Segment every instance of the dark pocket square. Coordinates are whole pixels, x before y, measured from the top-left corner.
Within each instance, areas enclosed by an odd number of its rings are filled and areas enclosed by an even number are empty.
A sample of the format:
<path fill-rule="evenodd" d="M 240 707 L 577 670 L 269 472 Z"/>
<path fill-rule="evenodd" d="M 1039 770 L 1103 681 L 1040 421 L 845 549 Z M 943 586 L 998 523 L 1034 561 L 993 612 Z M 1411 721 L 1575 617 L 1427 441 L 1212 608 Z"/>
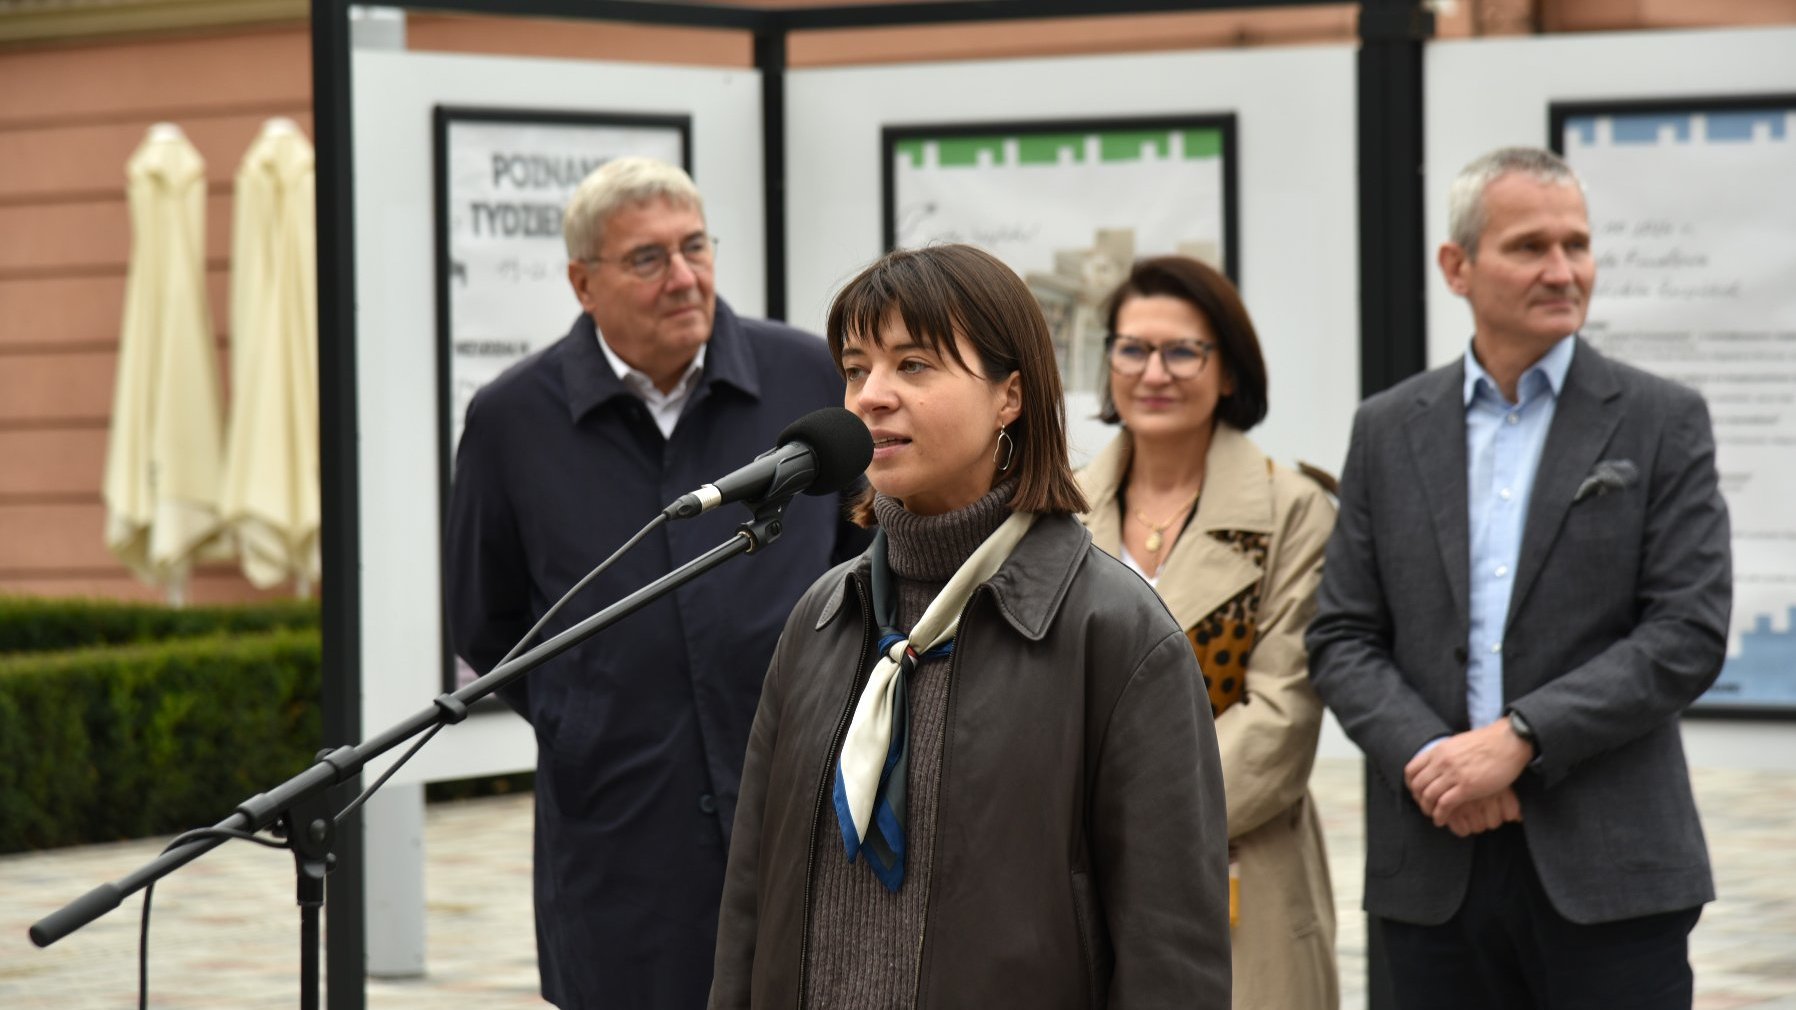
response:
<path fill-rule="evenodd" d="M 1620 491 L 1635 485 L 1639 478 L 1638 467 L 1630 460 L 1603 460 L 1596 463 L 1591 472 L 1579 485 L 1573 499 L 1574 504 L 1592 496 L 1599 496 L 1612 491 Z"/>

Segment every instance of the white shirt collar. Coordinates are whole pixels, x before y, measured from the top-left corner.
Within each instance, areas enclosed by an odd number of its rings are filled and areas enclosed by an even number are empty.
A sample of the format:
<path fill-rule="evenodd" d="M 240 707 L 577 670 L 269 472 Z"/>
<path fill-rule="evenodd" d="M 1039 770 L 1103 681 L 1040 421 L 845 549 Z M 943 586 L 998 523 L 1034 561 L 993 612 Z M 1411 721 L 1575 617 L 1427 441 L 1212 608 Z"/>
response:
<path fill-rule="evenodd" d="M 670 392 L 662 393 L 648 375 L 625 362 L 609 345 L 601 333 L 597 333 L 597 339 L 601 349 L 612 369 L 629 390 L 647 405 L 664 437 L 670 437 L 687 400 L 698 382 L 706 357 L 707 345 L 700 345 L 693 359 Z"/>

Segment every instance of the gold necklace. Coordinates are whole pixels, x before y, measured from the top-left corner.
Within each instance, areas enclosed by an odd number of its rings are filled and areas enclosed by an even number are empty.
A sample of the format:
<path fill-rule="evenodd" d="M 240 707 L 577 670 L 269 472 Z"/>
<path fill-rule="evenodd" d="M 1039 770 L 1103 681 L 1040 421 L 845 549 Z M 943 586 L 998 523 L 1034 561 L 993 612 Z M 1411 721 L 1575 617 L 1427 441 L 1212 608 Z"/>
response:
<path fill-rule="evenodd" d="M 1150 532 L 1144 546 L 1150 554 L 1158 555 L 1165 541 L 1164 532 L 1177 519 L 1185 514 L 1187 510 L 1194 506 L 1201 494 L 1201 489 L 1163 521 L 1157 523 L 1150 519 L 1137 508 L 1134 515 L 1143 524 L 1149 528 Z"/>

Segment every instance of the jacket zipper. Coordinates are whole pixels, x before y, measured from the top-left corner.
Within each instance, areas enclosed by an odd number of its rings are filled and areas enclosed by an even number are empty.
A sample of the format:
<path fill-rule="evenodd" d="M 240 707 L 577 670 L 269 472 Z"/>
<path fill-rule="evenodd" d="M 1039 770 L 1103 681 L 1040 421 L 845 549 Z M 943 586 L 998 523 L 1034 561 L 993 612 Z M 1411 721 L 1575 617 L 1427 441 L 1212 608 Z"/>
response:
<path fill-rule="evenodd" d="M 930 839 L 931 874 L 923 908 L 923 919 L 919 934 L 913 982 L 913 1008 L 921 1008 L 923 995 L 921 980 L 930 909 L 937 869 L 934 860 L 944 805 L 943 785 L 952 737 L 954 705 L 958 680 L 956 675 L 962 651 L 959 646 L 960 632 L 957 630 L 955 647 L 950 657 L 948 672 L 949 683 L 943 725 L 942 754 L 935 773 L 935 800 L 937 812 Z M 964 629 L 966 618 L 983 587 L 975 589 L 957 618 L 957 629 Z"/>
<path fill-rule="evenodd" d="M 803 1010 L 808 984 L 808 945 L 812 914 L 812 887 L 817 857 L 816 831 L 822 816 L 834 764 L 826 762 L 822 778 L 819 784 L 807 845 L 807 869 L 803 892 L 803 910 L 800 955 L 800 975 L 797 996 L 797 1010 Z M 860 653 L 862 673 L 857 675 L 846 707 L 840 716 L 827 753 L 834 757 L 842 742 L 849 721 L 871 671 L 869 651 L 872 643 L 873 628 L 869 602 L 863 588 L 856 581 L 855 586 L 863 620 L 863 638 Z"/>

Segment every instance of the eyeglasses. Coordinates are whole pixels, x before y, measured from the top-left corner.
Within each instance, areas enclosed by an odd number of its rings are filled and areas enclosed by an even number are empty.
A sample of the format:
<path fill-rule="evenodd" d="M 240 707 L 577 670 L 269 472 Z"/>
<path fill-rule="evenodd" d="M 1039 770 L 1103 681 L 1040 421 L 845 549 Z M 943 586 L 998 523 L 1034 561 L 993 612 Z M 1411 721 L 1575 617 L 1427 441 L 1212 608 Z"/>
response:
<path fill-rule="evenodd" d="M 613 259 L 594 256 L 582 260 L 589 263 L 615 263 L 638 279 L 647 282 L 657 281 L 665 276 L 671 265 L 673 255 L 677 253 L 692 269 L 707 269 L 712 266 L 718 239 L 712 235 L 698 234 L 685 239 L 675 250 L 657 245 L 640 247 Z"/>
<path fill-rule="evenodd" d="M 1194 378 L 1202 372 L 1216 347 L 1214 342 L 1183 339 L 1156 344 L 1139 338 L 1112 334 L 1105 340 L 1106 354 L 1110 367 L 1115 373 L 1125 376 L 1139 376 L 1145 372 L 1151 358 L 1157 353 L 1167 373 L 1177 379 Z"/>

